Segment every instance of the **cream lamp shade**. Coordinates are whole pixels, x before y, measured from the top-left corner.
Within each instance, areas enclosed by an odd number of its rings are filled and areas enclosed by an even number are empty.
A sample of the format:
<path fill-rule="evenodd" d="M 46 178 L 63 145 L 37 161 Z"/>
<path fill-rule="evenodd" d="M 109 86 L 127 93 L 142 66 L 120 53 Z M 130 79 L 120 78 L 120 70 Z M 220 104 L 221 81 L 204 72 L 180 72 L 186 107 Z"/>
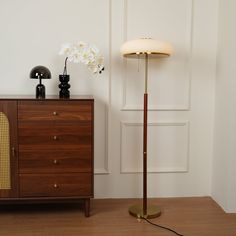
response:
<path fill-rule="evenodd" d="M 121 50 L 120 50 L 123 55 L 129 57 L 129 56 L 133 56 L 141 54 L 144 54 L 155 55 L 159 57 L 166 56 L 170 56 L 173 52 L 173 50 L 170 44 L 166 42 L 164 42 L 150 38 L 140 38 L 142 39 L 137 39 L 128 41 L 124 43 L 121 47 Z"/>

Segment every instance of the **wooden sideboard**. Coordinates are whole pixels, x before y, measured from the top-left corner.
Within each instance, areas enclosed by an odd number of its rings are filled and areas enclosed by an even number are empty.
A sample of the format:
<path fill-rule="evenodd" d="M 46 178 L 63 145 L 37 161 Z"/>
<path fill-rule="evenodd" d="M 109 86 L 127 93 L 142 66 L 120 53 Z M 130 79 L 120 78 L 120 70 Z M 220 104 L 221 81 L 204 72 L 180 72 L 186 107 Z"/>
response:
<path fill-rule="evenodd" d="M 67 99 L 59 99 L 53 96 L 45 99 L 37 99 L 30 97 L 8 97 L 0 98 L 0 203 L 13 203 L 26 202 L 24 203 L 49 202 L 76 201 L 80 199 L 84 200 L 85 211 L 85 215 L 89 217 L 90 207 L 90 200 L 93 196 L 93 182 L 94 170 L 93 166 L 94 138 L 94 99 L 89 96 L 80 96 Z"/>

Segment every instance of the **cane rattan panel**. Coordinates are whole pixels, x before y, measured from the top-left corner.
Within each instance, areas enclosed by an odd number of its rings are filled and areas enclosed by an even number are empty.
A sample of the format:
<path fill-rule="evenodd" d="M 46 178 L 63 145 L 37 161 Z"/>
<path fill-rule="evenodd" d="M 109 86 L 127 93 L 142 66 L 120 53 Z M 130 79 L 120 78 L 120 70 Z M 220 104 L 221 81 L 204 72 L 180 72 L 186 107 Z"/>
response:
<path fill-rule="evenodd" d="M 0 112 L 0 189 L 9 189 L 11 188 L 10 177 L 10 149 L 9 130 L 9 123 L 8 119 L 5 115 L 4 113 Z"/>

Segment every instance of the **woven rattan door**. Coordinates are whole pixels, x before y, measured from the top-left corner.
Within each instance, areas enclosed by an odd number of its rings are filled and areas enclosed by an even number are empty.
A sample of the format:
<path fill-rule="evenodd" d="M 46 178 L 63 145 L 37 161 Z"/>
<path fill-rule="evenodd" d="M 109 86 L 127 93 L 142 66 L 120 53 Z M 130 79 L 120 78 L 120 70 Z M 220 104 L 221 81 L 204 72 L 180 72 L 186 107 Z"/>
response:
<path fill-rule="evenodd" d="M 18 163 L 17 152 L 18 154 L 17 141 L 17 101 L 0 101 L 0 198 L 10 198 L 18 196 L 18 171 L 17 169 Z"/>

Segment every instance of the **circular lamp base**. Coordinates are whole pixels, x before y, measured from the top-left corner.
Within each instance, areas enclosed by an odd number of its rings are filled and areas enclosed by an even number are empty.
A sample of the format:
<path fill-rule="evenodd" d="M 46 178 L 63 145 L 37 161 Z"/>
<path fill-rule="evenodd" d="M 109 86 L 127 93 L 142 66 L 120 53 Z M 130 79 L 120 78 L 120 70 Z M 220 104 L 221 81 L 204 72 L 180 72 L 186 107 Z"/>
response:
<path fill-rule="evenodd" d="M 161 211 L 160 208 L 154 205 L 148 205 L 147 208 L 147 213 L 145 216 L 143 213 L 143 206 L 139 204 L 135 205 L 134 205 L 130 207 L 129 208 L 129 213 L 133 216 L 139 218 L 145 218 L 149 219 L 159 217 L 161 215 Z"/>

